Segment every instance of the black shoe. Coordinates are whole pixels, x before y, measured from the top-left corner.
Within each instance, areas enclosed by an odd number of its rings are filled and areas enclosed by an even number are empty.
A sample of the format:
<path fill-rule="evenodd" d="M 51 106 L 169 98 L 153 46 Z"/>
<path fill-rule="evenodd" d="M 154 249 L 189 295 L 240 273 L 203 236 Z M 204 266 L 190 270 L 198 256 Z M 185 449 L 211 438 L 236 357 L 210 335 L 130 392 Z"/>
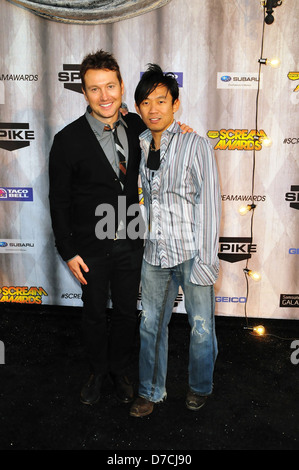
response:
<path fill-rule="evenodd" d="M 101 388 L 103 377 L 102 375 L 94 375 L 92 374 L 89 379 L 87 383 L 83 386 L 81 393 L 81 402 L 85 404 L 92 405 L 98 402 L 99 398 L 100 398 Z"/>
<path fill-rule="evenodd" d="M 189 388 L 186 399 L 186 405 L 189 410 L 197 411 L 204 406 L 206 402 L 208 397 L 197 394 L 190 389 Z"/>
<path fill-rule="evenodd" d="M 115 388 L 116 396 L 119 401 L 123 403 L 129 403 L 133 401 L 134 395 L 133 386 L 126 376 L 115 375 L 111 375 Z"/>

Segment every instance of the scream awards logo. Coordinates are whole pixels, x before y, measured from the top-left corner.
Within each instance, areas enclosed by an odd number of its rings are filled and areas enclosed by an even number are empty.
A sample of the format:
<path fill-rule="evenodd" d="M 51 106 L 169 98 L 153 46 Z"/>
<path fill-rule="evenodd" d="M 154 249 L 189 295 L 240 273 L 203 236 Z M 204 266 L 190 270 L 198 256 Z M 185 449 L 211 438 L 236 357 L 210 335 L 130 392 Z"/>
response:
<path fill-rule="evenodd" d="M 219 139 L 217 143 L 214 148 L 216 150 L 257 150 L 257 151 L 262 149 L 262 144 L 263 140 L 267 138 L 266 134 L 263 129 L 259 131 L 253 130 L 249 131 L 248 129 L 221 129 L 220 131 L 210 130 L 207 132 L 207 136 L 212 139 Z"/>
<path fill-rule="evenodd" d="M 289 72 L 288 74 L 288 78 L 293 81 L 295 81 L 299 80 L 299 72 Z M 297 85 L 296 86 L 293 91 L 296 92 L 298 92 L 299 90 L 299 84 Z"/>
<path fill-rule="evenodd" d="M 251 253 L 256 253 L 256 245 L 252 243 L 252 237 L 220 237 L 219 242 L 219 250 L 218 255 L 219 259 L 232 263 L 238 262 L 247 259 L 251 259 Z"/>
<path fill-rule="evenodd" d="M 32 140 L 34 140 L 34 131 L 30 130 L 28 123 L 0 123 L 0 148 L 10 151 L 13 151 L 25 147 L 29 146 Z"/>
<path fill-rule="evenodd" d="M 82 86 L 80 76 L 80 65 L 76 64 L 63 64 L 63 71 L 59 72 L 58 75 L 58 79 L 59 81 L 64 83 L 64 88 L 78 93 L 83 93 L 82 90 Z"/>
<path fill-rule="evenodd" d="M 3 81 L 29 81 L 29 82 L 38 80 L 38 76 L 36 73 L 35 75 L 31 74 L 14 74 L 8 73 L 6 74 L 1 74 L 0 76 L 0 80 Z"/>
<path fill-rule="evenodd" d="M 5 286 L 0 289 L 0 302 L 20 303 L 33 304 L 42 304 L 42 296 L 48 296 L 47 292 L 41 287 L 37 287 L 19 286 L 11 286 L 9 287 Z"/>

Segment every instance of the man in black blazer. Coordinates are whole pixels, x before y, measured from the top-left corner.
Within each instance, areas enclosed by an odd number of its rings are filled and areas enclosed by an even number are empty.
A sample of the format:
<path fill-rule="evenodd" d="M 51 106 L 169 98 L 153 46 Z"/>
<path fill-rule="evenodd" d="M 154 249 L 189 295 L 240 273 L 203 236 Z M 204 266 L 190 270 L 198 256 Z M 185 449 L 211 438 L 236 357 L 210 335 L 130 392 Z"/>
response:
<path fill-rule="evenodd" d="M 137 301 L 140 279 L 140 270 L 143 252 L 143 237 L 141 224 L 137 224 L 135 232 L 128 233 L 128 226 L 132 221 L 141 220 L 138 210 L 138 174 L 140 158 L 139 136 L 146 127 L 137 114 L 132 113 L 122 116 L 120 111 L 124 87 L 117 62 L 112 55 L 102 51 L 86 56 L 81 65 L 82 89 L 88 105 L 86 113 L 63 129 L 55 136 L 50 153 L 49 166 L 50 190 L 49 194 L 51 218 L 57 250 L 75 277 L 80 281 L 82 288 L 83 312 L 82 319 L 86 348 L 92 373 L 81 392 L 81 402 L 94 405 L 100 397 L 101 387 L 104 377 L 109 374 L 115 384 L 117 396 L 124 404 L 133 400 L 133 388 L 125 373 L 129 364 L 137 326 Z M 125 177 L 119 169 L 118 153 L 114 138 L 115 127 L 125 155 Z M 113 308 L 108 331 L 106 313 L 110 289 Z"/>

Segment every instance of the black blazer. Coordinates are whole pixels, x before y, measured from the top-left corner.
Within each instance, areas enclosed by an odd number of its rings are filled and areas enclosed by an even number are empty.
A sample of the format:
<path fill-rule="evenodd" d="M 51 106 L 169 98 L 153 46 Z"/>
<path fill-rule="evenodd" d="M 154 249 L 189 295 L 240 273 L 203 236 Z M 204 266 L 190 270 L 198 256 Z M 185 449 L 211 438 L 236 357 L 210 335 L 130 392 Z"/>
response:
<path fill-rule="evenodd" d="M 83 258 L 108 253 L 114 238 L 97 239 L 94 228 L 101 217 L 95 215 L 96 207 L 101 204 L 109 204 L 114 208 L 116 217 L 115 222 L 117 230 L 118 196 L 125 196 L 127 207 L 138 202 L 138 178 L 140 158 L 140 149 L 139 136 L 145 128 L 144 123 L 137 114 L 130 113 L 123 118 L 128 125 L 126 129 L 129 151 L 129 158 L 125 184 L 123 190 L 115 173 L 112 168 L 87 120 L 84 115 L 67 126 L 55 135 L 49 158 L 49 173 L 50 187 L 49 196 L 51 216 L 56 245 L 59 253 L 64 260 L 68 260 L 78 254 Z M 143 245 L 143 241 L 140 237 L 131 242 L 133 247 L 137 249 Z M 127 222 L 131 221 L 128 217 Z"/>

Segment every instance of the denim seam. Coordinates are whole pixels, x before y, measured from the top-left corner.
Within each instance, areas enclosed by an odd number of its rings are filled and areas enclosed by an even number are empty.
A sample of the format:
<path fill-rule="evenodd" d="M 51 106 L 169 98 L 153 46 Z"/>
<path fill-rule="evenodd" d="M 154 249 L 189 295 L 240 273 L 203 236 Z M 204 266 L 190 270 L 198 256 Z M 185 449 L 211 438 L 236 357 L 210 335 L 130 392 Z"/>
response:
<path fill-rule="evenodd" d="M 211 285 L 210 290 L 211 300 L 210 304 L 211 308 L 211 334 L 214 338 L 215 330 L 215 313 L 214 315 L 215 309 L 215 296 L 213 287 Z M 213 359 L 215 364 L 217 354 L 216 356 L 215 342 L 213 338 Z"/>
<path fill-rule="evenodd" d="M 166 287 L 162 306 L 161 311 L 159 317 L 159 322 L 157 335 L 157 339 L 155 349 L 155 361 L 153 374 L 152 385 L 151 397 L 153 397 L 155 392 L 155 388 L 157 379 L 158 363 L 159 351 L 159 347 L 162 329 L 162 324 L 164 319 L 165 313 L 165 308 L 168 292 L 168 290 L 171 278 L 171 274 L 170 272 Z"/>

